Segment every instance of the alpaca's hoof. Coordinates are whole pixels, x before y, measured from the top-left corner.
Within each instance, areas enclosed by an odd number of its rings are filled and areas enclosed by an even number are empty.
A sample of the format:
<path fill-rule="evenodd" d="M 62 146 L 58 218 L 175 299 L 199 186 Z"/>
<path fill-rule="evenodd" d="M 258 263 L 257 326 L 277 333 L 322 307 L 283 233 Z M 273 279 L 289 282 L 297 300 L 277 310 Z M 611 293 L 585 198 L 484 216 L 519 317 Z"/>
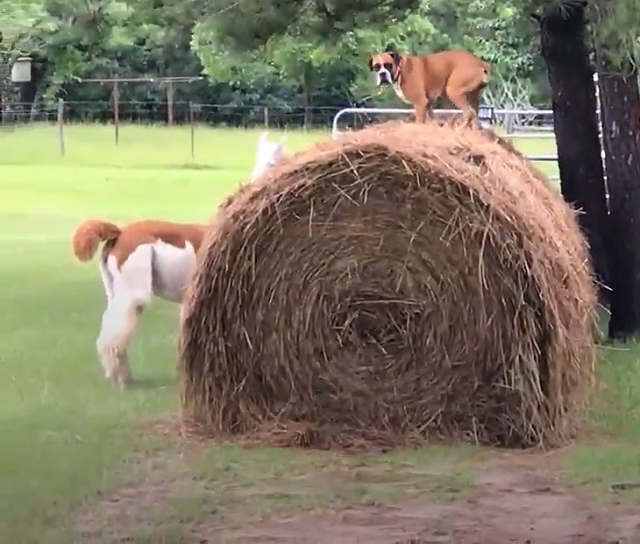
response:
<path fill-rule="evenodd" d="M 117 380 L 116 380 L 121 389 L 125 389 L 129 387 L 132 383 L 133 379 L 130 375 L 126 375 L 122 376 L 118 376 Z"/>

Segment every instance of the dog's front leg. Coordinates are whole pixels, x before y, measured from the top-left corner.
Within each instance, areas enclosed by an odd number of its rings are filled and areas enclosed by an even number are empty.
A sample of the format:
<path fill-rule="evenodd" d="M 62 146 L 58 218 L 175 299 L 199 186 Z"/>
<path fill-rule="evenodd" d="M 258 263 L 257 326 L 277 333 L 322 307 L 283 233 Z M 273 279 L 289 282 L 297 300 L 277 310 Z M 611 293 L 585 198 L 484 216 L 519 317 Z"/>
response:
<path fill-rule="evenodd" d="M 429 108 L 429 103 L 425 101 L 421 102 L 415 104 L 414 109 L 415 107 L 415 119 L 417 123 L 425 123 L 427 115 Z"/>

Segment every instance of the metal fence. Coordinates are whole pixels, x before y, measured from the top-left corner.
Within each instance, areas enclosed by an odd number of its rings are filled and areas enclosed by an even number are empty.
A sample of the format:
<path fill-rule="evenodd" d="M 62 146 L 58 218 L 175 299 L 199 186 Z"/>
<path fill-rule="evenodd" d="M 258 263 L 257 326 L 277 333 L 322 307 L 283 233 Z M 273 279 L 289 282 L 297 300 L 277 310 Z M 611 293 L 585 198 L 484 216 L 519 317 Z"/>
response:
<path fill-rule="evenodd" d="M 65 154 L 64 128 L 67 124 L 82 123 L 98 123 L 113 126 L 115 144 L 119 141 L 121 126 L 126 124 L 190 126 L 193 140 L 194 127 L 199 126 L 286 129 L 330 129 L 334 136 L 343 131 L 362 128 L 370 124 L 406 116 L 414 111 L 408 108 L 353 108 L 315 107 L 310 111 L 298 108 L 277 107 L 265 105 L 246 106 L 186 103 L 178 102 L 172 104 L 172 115 L 167 114 L 167 104 L 160 101 L 152 102 L 121 102 L 115 114 L 112 102 L 67 102 L 59 100 L 54 104 L 40 103 L 32 104 L 8 104 L 2 111 L 3 127 L 15 129 L 33 124 L 47 123 L 57 125 L 60 153 Z M 539 153 L 532 152 L 527 156 L 533 162 L 557 163 L 557 155 L 550 150 L 554 148 L 553 111 L 548 109 L 531 109 L 527 110 L 490 108 L 490 121 L 507 139 L 549 139 L 549 146 L 543 146 Z M 447 116 L 458 115 L 460 110 L 435 110 L 436 115 Z"/>
<path fill-rule="evenodd" d="M 188 125 L 193 123 L 201 125 L 237 127 L 268 127 L 274 129 L 286 129 L 297 128 L 304 129 L 325 128 L 331 125 L 332 119 L 341 108 L 320 106 L 304 108 L 258 104 L 254 105 L 208 104 L 178 101 L 172 104 L 161 101 L 120 101 L 116 109 L 111 101 L 64 101 L 62 114 L 64 123 L 141 124 Z M 0 110 L 0 124 L 7 126 L 19 126 L 34 122 L 58 122 L 58 102 L 50 103 L 38 101 L 34 104 L 5 103 Z"/>
<path fill-rule="evenodd" d="M 481 106 L 481 109 L 485 108 L 485 118 L 479 113 L 483 124 L 497 125 L 505 138 L 510 140 L 531 138 L 540 139 L 548 138 L 556 140 L 553 130 L 553 110 L 547 109 L 495 109 L 491 106 Z M 361 123 L 363 116 L 369 124 L 373 115 L 385 118 L 414 113 L 412 109 L 358 108 L 343 108 L 334 116 L 332 124 L 332 133 L 334 137 L 341 132 L 339 125 L 340 119 L 348 115 L 361 118 L 355 124 Z M 595 87 L 599 134 L 601 142 L 601 159 L 604 167 L 605 161 L 605 152 L 602 144 L 603 132 L 600 110 L 600 98 L 598 73 L 593 73 L 593 79 Z M 527 154 L 527 158 L 533 162 L 553 163 L 558 164 L 557 152 L 553 154 Z M 434 110 L 435 115 L 460 115 L 460 110 L 441 110 Z M 551 179 L 559 179 L 558 174 Z"/>
<path fill-rule="evenodd" d="M 504 137 L 509 140 L 534 139 L 538 140 L 545 139 L 555 140 L 553 129 L 553 111 L 538 109 L 521 110 L 515 109 L 496 109 L 485 106 L 485 112 L 479 111 L 482 124 L 497 127 Z M 392 108 L 343 108 L 334 116 L 332 124 L 332 137 L 346 131 L 341 129 L 341 122 L 346 118 L 352 119 L 348 129 L 359 128 L 364 125 L 413 114 L 413 109 L 404 108 L 400 109 Z M 526 156 L 533 162 L 547 162 L 557 163 L 557 153 L 533 153 Z M 460 110 L 448 109 L 434 110 L 434 115 L 443 117 L 460 115 Z M 558 179 L 557 175 L 551 179 Z"/>
<path fill-rule="evenodd" d="M 62 113 L 64 123 L 97 123 L 110 124 L 127 123 L 144 124 L 187 125 L 192 123 L 204 125 L 238 127 L 299 128 L 304 129 L 325 128 L 345 119 L 345 113 L 350 113 L 349 120 L 351 128 L 360 128 L 375 121 L 410 113 L 409 109 L 346 108 L 329 106 L 319 106 L 300 108 L 277 105 L 202 104 L 191 102 L 176 102 L 171 105 L 162 101 L 120 101 L 116 110 L 111 101 L 64 101 Z M 0 111 L 0 121 L 6 126 L 27 124 L 33 122 L 58 122 L 59 101 L 51 103 L 38 100 L 34 104 L 4 103 Z M 550 131 L 553 121 L 551 110 L 496 110 L 497 123 L 506 126 L 508 131 Z M 443 114 L 455 110 L 436 110 Z"/>

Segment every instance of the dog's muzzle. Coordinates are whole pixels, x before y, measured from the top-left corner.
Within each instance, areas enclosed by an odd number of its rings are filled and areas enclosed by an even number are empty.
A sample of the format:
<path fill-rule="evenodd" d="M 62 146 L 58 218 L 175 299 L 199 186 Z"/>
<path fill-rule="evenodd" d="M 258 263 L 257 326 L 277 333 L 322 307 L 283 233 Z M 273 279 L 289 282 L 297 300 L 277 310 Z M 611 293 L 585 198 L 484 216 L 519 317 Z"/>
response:
<path fill-rule="evenodd" d="M 376 73 L 377 77 L 377 85 L 380 86 L 384 85 L 388 85 L 392 83 L 392 78 L 391 74 L 387 69 L 383 68 Z"/>

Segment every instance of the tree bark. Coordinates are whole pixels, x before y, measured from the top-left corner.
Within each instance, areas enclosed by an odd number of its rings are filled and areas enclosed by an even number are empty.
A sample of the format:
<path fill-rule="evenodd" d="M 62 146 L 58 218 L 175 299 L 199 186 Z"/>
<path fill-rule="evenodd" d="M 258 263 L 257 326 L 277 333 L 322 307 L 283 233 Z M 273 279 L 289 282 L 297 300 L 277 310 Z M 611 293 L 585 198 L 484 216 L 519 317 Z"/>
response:
<path fill-rule="evenodd" d="M 593 268 L 601 286 L 600 292 L 603 302 L 607 301 L 608 290 L 604 286 L 610 284 L 607 246 L 608 234 L 608 212 L 600 143 L 593 67 L 590 61 L 585 39 L 585 3 L 572 3 L 561 8 L 550 8 L 532 16 L 540 24 L 541 42 L 541 53 L 546 64 L 551 91 L 555 134 L 562 194 L 565 200 L 575 208 L 582 211 L 578 218 L 580 225 L 589 245 Z"/>
<path fill-rule="evenodd" d="M 611 232 L 609 247 L 611 270 L 610 283 L 612 290 L 610 301 L 610 318 L 608 335 L 610 339 L 624 340 L 640 333 L 640 135 L 636 113 L 640 107 L 640 97 L 637 80 L 637 69 L 629 63 L 621 69 L 614 71 L 605 63 L 599 62 L 599 80 L 607 181 L 609 193 L 609 221 Z"/>

